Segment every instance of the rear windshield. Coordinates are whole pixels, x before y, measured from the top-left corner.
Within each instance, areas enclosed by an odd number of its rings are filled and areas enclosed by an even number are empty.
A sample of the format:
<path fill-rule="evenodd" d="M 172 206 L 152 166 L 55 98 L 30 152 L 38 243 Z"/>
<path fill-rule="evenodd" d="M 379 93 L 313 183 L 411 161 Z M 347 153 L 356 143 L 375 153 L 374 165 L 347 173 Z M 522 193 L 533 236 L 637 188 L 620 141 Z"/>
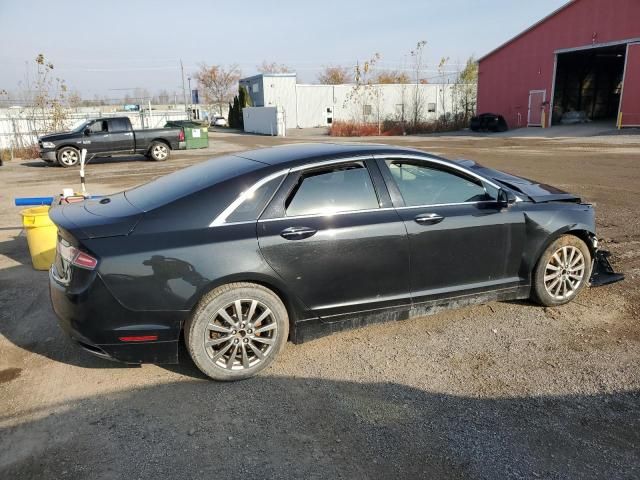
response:
<path fill-rule="evenodd" d="M 148 211 L 227 180 L 241 174 L 266 166 L 262 163 L 239 157 L 229 155 L 216 158 L 175 172 L 134 188 L 125 192 L 125 196 L 130 203 L 144 211 Z"/>

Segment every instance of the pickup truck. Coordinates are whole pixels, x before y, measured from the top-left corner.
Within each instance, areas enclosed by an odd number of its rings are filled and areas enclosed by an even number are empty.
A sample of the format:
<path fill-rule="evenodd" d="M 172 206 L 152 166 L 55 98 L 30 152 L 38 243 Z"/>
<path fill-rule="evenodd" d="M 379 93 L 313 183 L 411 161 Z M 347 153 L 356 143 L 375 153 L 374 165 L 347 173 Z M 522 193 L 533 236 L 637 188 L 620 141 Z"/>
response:
<path fill-rule="evenodd" d="M 81 149 L 87 149 L 87 161 L 94 157 L 141 154 L 152 160 L 159 161 L 166 160 L 170 155 L 171 150 L 182 149 L 186 148 L 183 128 L 165 128 L 138 130 L 133 130 L 129 117 L 114 117 L 93 119 L 84 122 L 69 132 L 46 135 L 39 138 L 40 157 L 49 164 L 58 164 L 63 167 L 71 167 L 79 163 Z"/>

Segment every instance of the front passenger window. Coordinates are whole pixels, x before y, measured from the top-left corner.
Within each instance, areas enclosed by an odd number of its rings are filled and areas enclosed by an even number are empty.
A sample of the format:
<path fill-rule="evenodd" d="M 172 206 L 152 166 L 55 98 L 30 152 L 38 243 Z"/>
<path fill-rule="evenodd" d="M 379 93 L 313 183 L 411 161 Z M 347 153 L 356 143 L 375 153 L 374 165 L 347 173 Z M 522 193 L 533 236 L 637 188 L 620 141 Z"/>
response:
<path fill-rule="evenodd" d="M 286 216 L 292 216 L 318 214 L 330 214 L 339 212 L 365 210 L 379 208 L 379 202 L 369 173 L 363 162 L 352 162 L 352 163 L 333 166 L 308 172 L 301 176 L 300 180 L 286 204 Z"/>
<path fill-rule="evenodd" d="M 387 164 L 404 200 L 406 206 L 413 206 L 462 203 L 492 200 L 479 180 L 469 178 L 453 172 L 428 166 L 420 162 L 401 160 L 387 160 Z"/>

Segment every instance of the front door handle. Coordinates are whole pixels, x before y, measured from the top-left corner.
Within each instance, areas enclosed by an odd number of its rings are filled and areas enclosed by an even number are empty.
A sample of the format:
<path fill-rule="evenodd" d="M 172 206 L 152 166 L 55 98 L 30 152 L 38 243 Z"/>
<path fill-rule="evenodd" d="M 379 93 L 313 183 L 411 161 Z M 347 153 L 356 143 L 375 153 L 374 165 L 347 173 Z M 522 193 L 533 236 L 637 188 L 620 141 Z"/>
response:
<path fill-rule="evenodd" d="M 311 237 L 318 231 L 308 227 L 290 227 L 283 230 L 280 234 L 282 237 L 288 240 L 299 240 Z"/>
<path fill-rule="evenodd" d="M 439 214 L 433 213 L 425 213 L 417 215 L 414 219 L 418 224 L 423 225 L 431 225 L 439 223 L 445 218 Z"/>

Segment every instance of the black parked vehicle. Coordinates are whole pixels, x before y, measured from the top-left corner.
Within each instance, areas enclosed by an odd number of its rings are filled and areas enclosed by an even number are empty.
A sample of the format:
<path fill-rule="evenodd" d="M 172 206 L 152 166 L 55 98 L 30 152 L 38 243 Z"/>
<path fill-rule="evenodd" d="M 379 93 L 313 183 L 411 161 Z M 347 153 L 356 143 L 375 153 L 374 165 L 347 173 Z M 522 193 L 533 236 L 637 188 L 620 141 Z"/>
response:
<path fill-rule="evenodd" d="M 56 163 L 64 167 L 70 167 L 79 164 L 81 149 L 87 149 L 87 160 L 94 157 L 138 154 L 142 154 L 155 161 L 162 161 L 169 158 L 171 150 L 182 149 L 186 148 L 183 128 L 165 128 L 138 130 L 133 130 L 129 117 L 115 117 L 88 120 L 69 132 L 46 135 L 39 139 L 40 157 L 46 162 L 51 164 Z"/>
<path fill-rule="evenodd" d="M 480 131 L 503 132 L 508 130 L 508 126 L 506 121 L 503 116 L 491 113 L 485 113 L 472 117 L 470 124 L 470 129 L 473 131 Z"/>
<path fill-rule="evenodd" d="M 594 208 L 570 193 L 465 161 L 453 162 L 418 151 L 384 146 L 319 144 L 278 147 L 216 158 L 109 197 L 51 208 L 50 215 L 59 228 L 57 255 L 50 272 L 51 300 L 63 328 L 84 348 L 101 356 L 128 362 L 176 363 L 181 332 L 195 364 L 213 379 L 234 380 L 252 376 L 271 363 L 288 339 L 296 343 L 367 323 L 404 319 L 437 311 L 443 307 L 499 300 L 531 298 L 542 305 L 561 305 L 571 300 L 590 280 L 599 284 L 618 280 L 596 242 Z"/>

